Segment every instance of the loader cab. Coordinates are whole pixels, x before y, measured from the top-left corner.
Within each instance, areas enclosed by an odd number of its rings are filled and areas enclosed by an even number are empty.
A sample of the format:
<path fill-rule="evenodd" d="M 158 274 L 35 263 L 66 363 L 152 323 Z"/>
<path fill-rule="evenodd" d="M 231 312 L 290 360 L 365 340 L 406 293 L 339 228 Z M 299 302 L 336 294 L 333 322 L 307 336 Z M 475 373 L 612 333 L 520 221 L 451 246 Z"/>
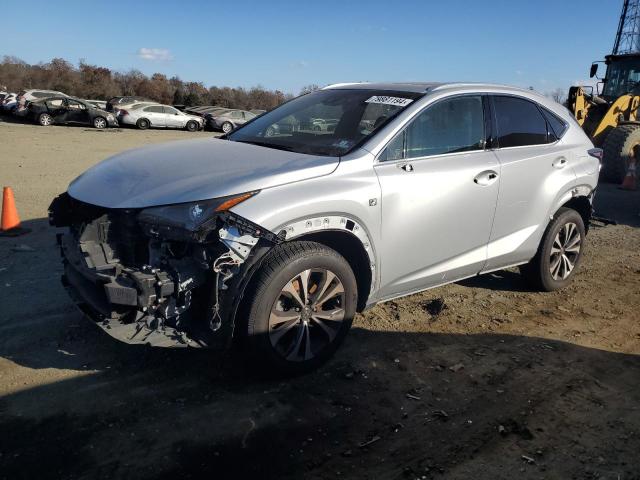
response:
<path fill-rule="evenodd" d="M 612 102 L 621 96 L 629 93 L 640 94 L 640 54 L 629 54 L 625 55 L 610 55 L 604 58 L 607 66 L 606 76 L 603 80 L 603 86 L 602 97 L 609 102 Z M 591 68 L 592 78 L 597 71 L 597 63 L 594 63 Z"/>

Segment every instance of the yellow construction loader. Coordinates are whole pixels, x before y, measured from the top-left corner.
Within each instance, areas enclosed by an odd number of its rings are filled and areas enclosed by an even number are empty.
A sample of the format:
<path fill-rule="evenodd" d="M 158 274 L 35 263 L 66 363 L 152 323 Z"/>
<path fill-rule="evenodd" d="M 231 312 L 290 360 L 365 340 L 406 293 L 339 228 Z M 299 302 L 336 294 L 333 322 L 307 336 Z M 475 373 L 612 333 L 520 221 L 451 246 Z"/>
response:
<path fill-rule="evenodd" d="M 578 122 L 596 146 L 604 149 L 602 176 L 604 180 L 619 183 L 623 181 L 630 162 L 636 152 L 636 147 L 640 146 L 640 66 L 640 53 L 606 56 L 604 62 L 596 62 L 591 65 L 590 78 L 596 77 L 599 63 L 606 63 L 606 74 L 597 85 L 595 91 L 593 87 L 571 87 L 568 99 L 568 106 Z"/>

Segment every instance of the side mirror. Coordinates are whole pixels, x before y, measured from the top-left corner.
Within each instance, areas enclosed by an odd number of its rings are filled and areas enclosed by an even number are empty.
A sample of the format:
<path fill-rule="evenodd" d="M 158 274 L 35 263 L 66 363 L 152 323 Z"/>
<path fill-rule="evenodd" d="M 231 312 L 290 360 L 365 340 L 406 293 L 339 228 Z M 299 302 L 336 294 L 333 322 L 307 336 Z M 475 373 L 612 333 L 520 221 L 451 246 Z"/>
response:
<path fill-rule="evenodd" d="M 597 75 L 596 74 L 598 70 L 598 65 L 599 64 L 595 63 L 591 65 L 590 72 L 590 78 L 592 78 Z"/>

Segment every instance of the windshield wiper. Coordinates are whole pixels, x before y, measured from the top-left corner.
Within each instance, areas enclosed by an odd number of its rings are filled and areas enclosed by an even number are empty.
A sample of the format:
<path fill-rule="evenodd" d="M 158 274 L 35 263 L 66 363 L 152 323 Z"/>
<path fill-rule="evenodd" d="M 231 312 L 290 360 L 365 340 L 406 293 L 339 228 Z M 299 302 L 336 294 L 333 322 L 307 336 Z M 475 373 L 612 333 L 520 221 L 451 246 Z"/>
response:
<path fill-rule="evenodd" d="M 292 148 L 287 146 L 265 142 L 249 140 L 234 140 L 241 143 L 245 143 L 265 147 L 292 152 L 296 151 Z"/>

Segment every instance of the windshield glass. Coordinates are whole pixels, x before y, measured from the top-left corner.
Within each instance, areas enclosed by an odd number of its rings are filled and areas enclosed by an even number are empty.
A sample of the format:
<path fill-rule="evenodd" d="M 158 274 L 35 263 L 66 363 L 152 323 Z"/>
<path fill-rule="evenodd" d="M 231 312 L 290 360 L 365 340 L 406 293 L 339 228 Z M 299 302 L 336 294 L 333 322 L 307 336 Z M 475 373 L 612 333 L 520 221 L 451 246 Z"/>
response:
<path fill-rule="evenodd" d="M 607 80 L 604 87 L 603 96 L 613 100 L 624 94 L 640 91 L 640 57 L 634 57 L 632 58 L 625 58 L 612 60 L 607 71 Z"/>
<path fill-rule="evenodd" d="M 229 140 L 248 143 L 295 152 L 316 155 L 340 156 L 345 154 L 361 143 L 397 115 L 417 98 L 422 97 L 421 93 L 351 89 L 331 89 L 317 91 L 299 97 L 263 115 L 228 135 Z"/>

